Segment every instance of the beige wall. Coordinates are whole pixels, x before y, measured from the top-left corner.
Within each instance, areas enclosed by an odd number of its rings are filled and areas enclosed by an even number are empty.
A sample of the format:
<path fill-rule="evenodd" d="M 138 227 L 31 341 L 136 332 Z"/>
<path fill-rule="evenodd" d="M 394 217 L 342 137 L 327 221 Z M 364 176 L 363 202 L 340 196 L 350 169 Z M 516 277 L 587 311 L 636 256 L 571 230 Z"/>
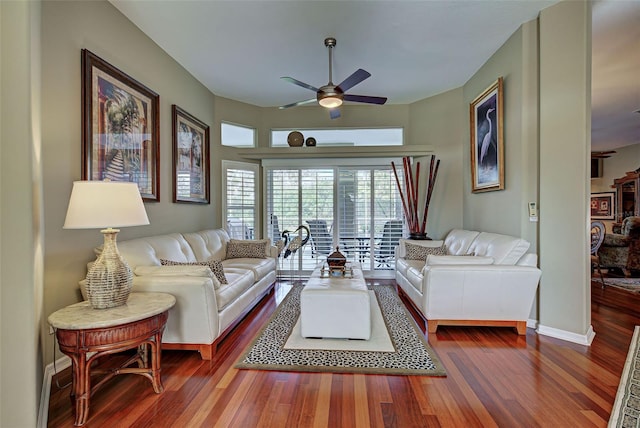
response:
<path fill-rule="evenodd" d="M 40 171 L 40 4 L 36 2 L 0 2 L 0 235 L 0 427 L 34 427 L 36 422 L 43 372 L 40 333 L 42 310 L 42 208 L 41 203 L 42 177 Z"/>
<path fill-rule="evenodd" d="M 176 104 L 213 128 L 215 97 L 108 2 L 55 2 L 42 3 L 42 22 L 43 156 L 45 227 L 45 243 L 44 316 L 79 299 L 78 282 L 86 274 L 86 263 L 93 259 L 92 248 L 103 243 L 99 230 L 62 230 L 73 180 L 81 180 L 81 49 L 86 48 L 156 92 L 160 95 L 160 202 L 145 204 L 151 225 L 123 229 L 119 236 L 120 240 L 143 236 L 179 231 L 191 231 L 220 226 L 219 203 L 219 169 L 220 149 L 214 137 L 211 153 L 213 167 L 211 173 L 212 205 L 176 204 L 172 202 L 172 168 L 171 105 Z M 44 361 L 52 362 L 52 338 L 48 337 Z"/>

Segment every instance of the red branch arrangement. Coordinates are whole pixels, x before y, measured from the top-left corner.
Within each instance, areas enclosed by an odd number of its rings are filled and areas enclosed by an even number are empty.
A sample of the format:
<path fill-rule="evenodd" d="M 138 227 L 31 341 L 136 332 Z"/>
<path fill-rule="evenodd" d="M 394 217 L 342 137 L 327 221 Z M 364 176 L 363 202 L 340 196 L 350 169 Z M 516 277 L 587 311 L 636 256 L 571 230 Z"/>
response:
<path fill-rule="evenodd" d="M 415 170 L 415 178 L 410 158 L 405 156 L 403 159 L 403 186 L 400 180 L 395 163 L 391 162 L 402 203 L 405 216 L 410 233 L 426 235 L 426 225 L 429 206 L 439 167 L 440 160 L 436 160 L 435 156 L 431 156 L 428 175 L 428 179 L 424 204 L 424 208 L 422 214 L 422 218 L 419 217 L 418 196 L 418 190 L 420 181 L 420 162 L 417 162 Z"/>

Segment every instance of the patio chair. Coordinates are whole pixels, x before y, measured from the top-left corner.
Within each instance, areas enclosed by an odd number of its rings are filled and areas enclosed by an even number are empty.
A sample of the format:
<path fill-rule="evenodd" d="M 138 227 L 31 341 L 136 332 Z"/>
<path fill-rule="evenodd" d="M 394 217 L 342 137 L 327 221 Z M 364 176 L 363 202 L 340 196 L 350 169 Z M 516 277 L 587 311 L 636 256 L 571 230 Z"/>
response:
<path fill-rule="evenodd" d="M 311 236 L 312 248 L 312 257 L 327 256 L 332 252 L 332 237 L 328 229 L 326 220 L 315 219 L 317 220 L 307 220 Z"/>
<path fill-rule="evenodd" d="M 391 264 L 395 256 L 395 249 L 398 245 L 403 233 L 403 224 L 402 220 L 391 220 L 384 223 L 382 235 L 374 251 L 374 258 L 377 268 L 391 269 L 392 268 Z"/>

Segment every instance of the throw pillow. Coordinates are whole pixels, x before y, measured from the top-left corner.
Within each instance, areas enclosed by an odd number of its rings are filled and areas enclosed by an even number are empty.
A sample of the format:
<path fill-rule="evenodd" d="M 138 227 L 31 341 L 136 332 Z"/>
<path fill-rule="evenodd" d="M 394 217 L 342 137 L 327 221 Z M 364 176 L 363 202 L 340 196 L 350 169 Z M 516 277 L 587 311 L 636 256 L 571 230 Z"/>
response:
<path fill-rule="evenodd" d="M 428 255 L 446 255 L 446 249 L 444 245 L 437 247 L 429 247 L 417 245 L 412 244 L 408 242 L 405 242 L 406 256 L 405 258 L 408 260 L 416 260 L 425 261 Z"/>
<path fill-rule="evenodd" d="M 218 280 L 220 284 L 229 284 L 224 273 L 223 266 L 221 261 L 212 259 L 202 262 L 180 262 L 163 259 L 160 259 L 162 265 L 168 266 L 187 265 L 196 265 L 207 266 L 211 270 Z"/>
<path fill-rule="evenodd" d="M 261 240 L 239 240 L 231 239 L 227 244 L 226 259 L 239 258 L 266 258 L 267 245 L 271 242 L 267 239 Z"/>

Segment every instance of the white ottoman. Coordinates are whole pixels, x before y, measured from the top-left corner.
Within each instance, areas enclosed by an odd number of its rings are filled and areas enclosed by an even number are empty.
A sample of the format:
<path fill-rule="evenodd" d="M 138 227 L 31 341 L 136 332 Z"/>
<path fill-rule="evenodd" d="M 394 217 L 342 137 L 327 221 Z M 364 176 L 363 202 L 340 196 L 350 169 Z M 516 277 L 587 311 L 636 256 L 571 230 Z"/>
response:
<path fill-rule="evenodd" d="M 363 339 L 368 340 L 371 334 L 370 300 L 369 293 L 364 280 L 362 271 L 358 268 L 353 268 L 353 278 L 335 277 L 320 277 L 320 270 L 316 268 L 302 291 L 300 297 L 300 313 L 301 333 L 302 337 Z"/>

